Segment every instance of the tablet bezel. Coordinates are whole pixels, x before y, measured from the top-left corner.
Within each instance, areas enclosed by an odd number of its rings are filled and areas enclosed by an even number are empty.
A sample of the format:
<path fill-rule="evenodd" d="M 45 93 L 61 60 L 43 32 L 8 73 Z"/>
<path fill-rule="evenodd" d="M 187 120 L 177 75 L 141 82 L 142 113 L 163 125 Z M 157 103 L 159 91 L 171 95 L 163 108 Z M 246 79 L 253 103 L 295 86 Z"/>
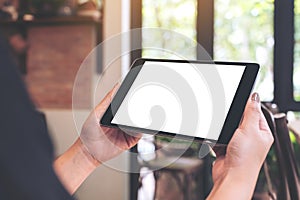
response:
<path fill-rule="evenodd" d="M 137 132 L 149 134 L 155 134 L 163 136 L 173 137 L 175 136 L 184 139 L 194 140 L 203 142 L 214 143 L 225 145 L 228 144 L 234 132 L 238 126 L 241 118 L 243 114 L 244 108 L 251 92 L 257 75 L 259 70 L 259 65 L 255 63 L 237 62 L 211 61 L 201 61 L 181 60 L 153 59 L 141 58 L 134 61 L 131 68 L 114 97 L 111 104 L 109 106 L 100 121 L 100 125 L 116 128 L 120 128 L 125 129 L 132 132 Z M 135 127 L 111 123 L 113 118 L 129 90 L 135 79 L 139 73 L 143 65 L 146 61 L 161 62 L 189 63 L 211 64 L 222 65 L 235 65 L 246 66 L 240 82 L 237 89 L 225 120 L 218 140 L 213 140 L 205 138 L 196 137 L 167 132 Z M 111 107 L 112 102 L 115 106 Z"/>

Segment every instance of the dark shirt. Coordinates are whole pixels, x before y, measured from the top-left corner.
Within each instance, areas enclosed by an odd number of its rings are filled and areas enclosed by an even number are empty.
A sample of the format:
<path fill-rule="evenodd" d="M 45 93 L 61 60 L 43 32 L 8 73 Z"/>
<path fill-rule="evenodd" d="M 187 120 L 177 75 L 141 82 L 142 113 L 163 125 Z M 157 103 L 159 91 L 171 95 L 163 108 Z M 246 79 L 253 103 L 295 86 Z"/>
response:
<path fill-rule="evenodd" d="M 10 56 L 7 43 L 0 35 L 0 200 L 7 200 L 19 199 L 26 200 L 49 200 L 72 199 L 58 179 L 52 167 L 54 159 L 53 147 L 49 137 L 45 123 L 40 114 L 35 109 L 30 99 L 14 63 Z"/>

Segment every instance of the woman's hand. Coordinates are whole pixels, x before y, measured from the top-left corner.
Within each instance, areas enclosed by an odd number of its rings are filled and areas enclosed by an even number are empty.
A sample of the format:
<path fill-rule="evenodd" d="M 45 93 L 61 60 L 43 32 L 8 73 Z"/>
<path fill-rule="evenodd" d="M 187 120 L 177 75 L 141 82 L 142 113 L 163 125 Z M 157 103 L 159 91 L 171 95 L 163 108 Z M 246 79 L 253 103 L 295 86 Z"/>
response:
<path fill-rule="evenodd" d="M 55 160 L 54 167 L 56 173 L 63 184 L 70 194 L 74 193 L 82 183 L 101 163 L 113 158 L 124 151 L 129 149 L 137 143 L 141 136 L 140 134 L 136 135 L 130 135 L 118 129 L 105 127 L 100 126 L 99 121 L 109 105 L 114 95 L 118 88 L 117 84 L 106 96 L 102 101 L 89 116 L 85 123 L 84 123 L 80 137 L 67 151 Z"/>
<path fill-rule="evenodd" d="M 243 119 L 239 127 L 235 132 L 230 142 L 227 147 L 226 154 L 221 156 L 220 149 L 216 149 L 217 159 L 214 164 L 213 169 L 213 180 L 215 184 L 211 193 L 208 199 L 251 199 L 256 183 L 260 169 L 274 140 L 265 118 L 261 110 L 259 97 L 257 93 L 254 93 L 248 102 L 245 109 Z"/>
<path fill-rule="evenodd" d="M 119 87 L 117 84 L 96 107 L 92 113 L 91 113 L 86 121 L 83 126 L 80 138 L 82 142 L 85 146 L 87 150 L 95 159 L 101 163 L 111 159 L 118 155 L 124 151 L 129 149 L 135 145 L 136 145 L 140 138 L 142 134 L 135 134 L 127 132 L 123 132 L 122 129 L 105 127 L 100 125 L 99 122 L 112 100 L 115 94 Z"/>

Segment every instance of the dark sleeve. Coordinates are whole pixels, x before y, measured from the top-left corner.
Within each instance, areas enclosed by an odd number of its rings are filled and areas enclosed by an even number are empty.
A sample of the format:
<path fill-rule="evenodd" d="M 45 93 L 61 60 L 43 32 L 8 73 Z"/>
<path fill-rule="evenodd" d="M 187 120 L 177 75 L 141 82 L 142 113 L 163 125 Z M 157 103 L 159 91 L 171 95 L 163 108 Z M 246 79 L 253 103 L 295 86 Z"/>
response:
<path fill-rule="evenodd" d="M 29 200 L 49 200 L 72 199 L 57 178 L 52 167 L 54 158 L 53 153 L 53 148 L 45 125 L 40 115 L 35 109 L 29 98 L 23 83 L 18 73 L 15 65 L 8 52 L 8 47 L 6 41 L 0 36 L 0 199 L 6 200 L 16 199 Z"/>

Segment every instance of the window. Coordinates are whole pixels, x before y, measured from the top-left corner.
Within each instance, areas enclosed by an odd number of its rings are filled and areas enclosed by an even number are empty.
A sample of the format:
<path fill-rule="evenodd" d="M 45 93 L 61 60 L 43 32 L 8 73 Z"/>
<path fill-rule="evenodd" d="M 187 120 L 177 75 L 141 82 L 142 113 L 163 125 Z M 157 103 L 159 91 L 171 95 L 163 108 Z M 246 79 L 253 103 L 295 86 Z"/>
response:
<path fill-rule="evenodd" d="M 274 88 L 273 83 L 273 45 L 274 47 L 273 18 L 274 4 L 273 0 L 258 0 L 250 1 L 228 0 L 214 0 L 214 6 L 215 15 L 214 24 L 214 59 L 219 60 L 247 61 L 260 63 L 261 69 L 254 90 L 259 92 L 262 100 L 267 101 L 273 101 L 273 92 Z"/>
<path fill-rule="evenodd" d="M 196 41 L 196 6 L 197 0 L 165 0 L 159 1 L 147 0 L 143 0 L 142 5 L 142 26 L 149 28 L 160 28 L 174 31 L 184 35 L 187 37 L 187 40 L 192 40 Z M 178 53 L 187 59 L 196 59 L 196 47 L 194 48 L 189 47 L 190 44 L 186 42 L 174 41 L 163 31 L 158 31 L 150 37 L 146 37 L 144 32 L 143 35 L 142 46 L 145 46 L 145 43 L 150 43 L 152 47 L 157 47 L 163 49 L 169 49 L 173 51 Z M 142 49 L 142 57 L 157 58 L 174 58 L 174 55 L 166 52 L 163 53 L 157 50 L 151 49 Z"/>
<path fill-rule="evenodd" d="M 214 60 L 223 60 L 246 61 L 257 62 L 262 66 L 260 71 L 255 90 L 261 93 L 262 100 L 267 101 L 272 101 L 274 88 L 273 83 L 273 46 L 274 42 L 273 33 L 273 18 L 274 4 L 273 0 L 253 1 L 223 0 L 214 0 L 214 6 L 215 15 L 214 24 Z M 192 40 L 196 40 L 197 1 L 198 0 L 169 0 L 159 1 L 143 0 L 142 7 L 142 27 L 156 27 L 173 30 L 184 35 Z M 169 41 L 168 36 L 163 34 L 157 34 L 152 37 L 143 37 L 142 44 L 149 42 L 154 46 L 158 47 L 171 49 L 188 59 L 196 59 L 196 48 L 188 48 L 188 44 Z M 158 51 L 146 49 L 143 49 L 142 54 L 143 57 L 159 58 L 175 58 L 167 53 L 162 54 Z"/>
<path fill-rule="evenodd" d="M 188 38 L 196 38 L 216 60 L 229 60 L 258 62 L 261 66 L 260 73 L 254 90 L 259 92 L 263 101 L 272 101 L 278 104 L 282 111 L 294 110 L 295 111 L 300 110 L 300 97 L 300 78 L 300 57 L 300 0 L 289 1 L 279 0 L 257 0 L 249 1 L 227 0 L 216 0 L 212 1 L 200 0 L 167 0 L 159 1 L 143 0 L 141 8 L 143 11 L 139 17 L 143 20 L 140 25 L 143 27 L 157 27 L 174 30 L 186 35 Z M 165 45 L 173 45 L 175 51 L 180 51 L 188 58 L 195 59 L 196 50 L 183 52 L 186 46 L 168 42 L 166 37 L 161 35 L 152 40 L 162 47 Z M 156 53 L 144 50 L 142 54 L 144 57 L 165 58 L 170 58 L 170 55 L 154 54 Z M 213 27 L 214 33 L 211 32 L 210 27 Z M 143 43 L 149 38 L 143 38 Z M 214 12 L 213 18 L 209 15 Z M 198 27 L 202 22 L 202 27 Z"/>

